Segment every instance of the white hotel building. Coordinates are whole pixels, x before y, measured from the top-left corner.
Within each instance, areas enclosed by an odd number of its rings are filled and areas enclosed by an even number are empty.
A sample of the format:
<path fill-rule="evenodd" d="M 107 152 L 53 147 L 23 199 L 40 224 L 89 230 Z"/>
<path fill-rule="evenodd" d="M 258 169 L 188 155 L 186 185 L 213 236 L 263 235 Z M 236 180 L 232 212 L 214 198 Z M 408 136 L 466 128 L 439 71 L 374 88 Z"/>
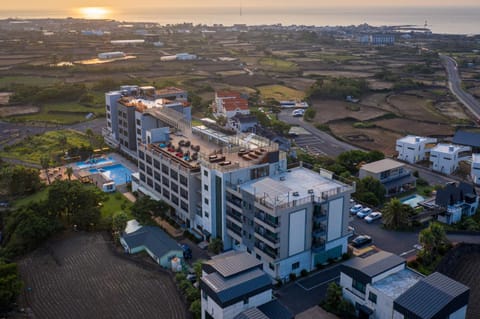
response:
<path fill-rule="evenodd" d="M 206 239 L 221 238 L 225 248 L 247 251 L 263 263 L 263 269 L 274 278 L 286 279 L 290 273 L 300 274 L 301 270 L 311 270 L 328 259 L 340 257 L 347 250 L 349 198 L 356 186 L 341 182 L 328 172 L 317 173 L 302 167 L 287 169 L 286 153 L 278 149 L 278 144 L 253 134 L 226 135 L 203 126 L 192 126 L 184 107 L 177 109 L 161 103 L 149 103 L 124 91 L 119 94 L 111 92 L 107 93 L 107 126 L 104 132 L 106 141 L 122 150 L 127 149 L 138 161 L 138 172 L 132 175 L 132 188 L 159 200 L 165 200 L 175 211 L 174 218 L 193 233 Z M 130 139 L 126 139 L 125 133 L 116 132 L 122 127 L 126 128 Z M 112 109 L 120 104 L 121 113 L 115 114 Z"/>

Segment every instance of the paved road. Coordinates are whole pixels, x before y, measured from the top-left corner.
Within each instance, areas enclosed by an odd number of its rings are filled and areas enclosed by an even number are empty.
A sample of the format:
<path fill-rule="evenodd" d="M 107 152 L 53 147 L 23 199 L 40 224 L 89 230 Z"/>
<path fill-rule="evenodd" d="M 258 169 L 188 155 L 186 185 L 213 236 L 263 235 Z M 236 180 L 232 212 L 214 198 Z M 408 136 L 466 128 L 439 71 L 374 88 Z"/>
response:
<path fill-rule="evenodd" d="M 311 275 L 306 278 L 297 280 L 296 282 L 290 283 L 279 289 L 274 292 L 275 296 L 279 299 L 281 303 L 295 315 L 304 311 L 316 305 L 325 298 L 328 285 L 333 281 L 339 282 L 340 272 L 340 265 L 336 265 Z"/>
<path fill-rule="evenodd" d="M 446 69 L 448 78 L 448 85 L 451 92 L 457 97 L 459 101 L 473 113 L 477 120 L 480 120 L 480 102 L 467 92 L 462 89 L 461 82 L 462 82 L 459 74 L 457 65 L 456 61 L 452 58 L 444 55 L 439 55 L 442 63 Z"/>
<path fill-rule="evenodd" d="M 354 146 L 338 140 L 327 133 L 319 130 L 311 124 L 306 122 L 300 117 L 293 117 L 291 114 L 292 110 L 283 110 L 278 116 L 280 120 L 292 125 L 302 126 L 310 135 L 303 135 L 299 136 L 294 139 L 297 145 L 304 148 L 308 148 L 308 150 L 314 153 L 320 154 L 332 157 L 336 157 L 342 152 L 358 148 Z"/>

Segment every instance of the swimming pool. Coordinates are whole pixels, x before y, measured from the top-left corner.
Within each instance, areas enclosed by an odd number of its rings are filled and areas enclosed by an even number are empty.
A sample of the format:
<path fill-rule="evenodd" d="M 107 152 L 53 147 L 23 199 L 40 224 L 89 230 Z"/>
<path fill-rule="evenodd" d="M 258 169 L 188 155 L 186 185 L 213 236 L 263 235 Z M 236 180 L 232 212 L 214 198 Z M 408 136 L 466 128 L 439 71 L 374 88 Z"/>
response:
<path fill-rule="evenodd" d="M 74 163 L 78 169 L 82 169 L 94 167 L 98 167 L 97 166 L 106 164 L 111 163 L 113 164 L 114 160 L 110 157 L 106 158 L 101 157 L 99 158 L 95 158 L 84 161 Z"/>
<path fill-rule="evenodd" d="M 121 185 L 131 181 L 131 171 L 127 168 L 121 164 L 113 164 L 115 165 L 106 166 L 96 169 L 98 168 L 93 168 L 88 171 L 91 173 L 102 173 L 106 178 L 114 181 L 116 185 Z"/>
<path fill-rule="evenodd" d="M 400 200 L 402 203 L 410 206 L 414 208 L 418 206 L 418 202 L 419 203 L 425 200 L 426 199 L 422 196 L 417 194 L 415 194 L 401 199 Z"/>

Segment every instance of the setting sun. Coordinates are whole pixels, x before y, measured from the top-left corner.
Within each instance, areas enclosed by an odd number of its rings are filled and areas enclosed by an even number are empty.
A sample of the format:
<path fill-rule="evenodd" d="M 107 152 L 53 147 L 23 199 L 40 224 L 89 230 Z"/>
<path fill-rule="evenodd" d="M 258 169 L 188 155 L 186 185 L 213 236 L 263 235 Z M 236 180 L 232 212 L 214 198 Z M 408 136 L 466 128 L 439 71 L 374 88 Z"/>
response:
<path fill-rule="evenodd" d="M 110 13 L 110 9 L 103 7 L 83 7 L 78 9 L 83 18 L 90 19 L 102 19 L 107 18 Z"/>

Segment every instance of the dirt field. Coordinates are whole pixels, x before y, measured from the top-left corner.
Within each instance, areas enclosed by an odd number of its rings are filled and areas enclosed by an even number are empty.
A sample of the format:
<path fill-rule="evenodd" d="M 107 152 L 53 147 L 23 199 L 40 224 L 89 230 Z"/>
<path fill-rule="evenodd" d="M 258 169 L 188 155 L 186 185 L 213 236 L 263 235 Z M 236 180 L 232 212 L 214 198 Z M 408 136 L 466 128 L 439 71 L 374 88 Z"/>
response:
<path fill-rule="evenodd" d="M 444 115 L 437 112 L 433 104 L 433 102 L 422 97 L 417 96 L 413 95 L 399 94 L 395 94 L 388 97 L 388 102 L 398 110 L 398 112 L 408 118 L 415 119 L 428 119 L 429 121 L 443 123 L 448 123 L 449 119 Z"/>
<path fill-rule="evenodd" d="M 329 127 L 335 136 L 337 136 L 350 143 L 365 149 L 382 151 L 387 156 L 395 155 L 395 140 L 403 136 L 403 135 L 379 128 L 359 129 L 353 127 L 351 122 L 342 122 L 338 123 L 333 123 L 329 124 Z"/>
<path fill-rule="evenodd" d="M 87 318 L 91 319 L 100 318 L 150 318 L 181 319 L 188 318 L 185 308 L 169 275 L 144 266 L 140 267 L 130 261 L 113 254 L 102 234 L 75 233 L 66 235 L 64 238 L 53 241 L 32 253 L 19 262 L 20 272 L 26 285 L 19 304 L 23 307 L 30 307 L 33 312 L 35 318 Z"/>
<path fill-rule="evenodd" d="M 330 121 L 335 120 L 346 118 L 353 118 L 359 121 L 364 121 L 372 119 L 380 116 L 386 113 L 381 110 L 359 104 L 355 104 L 344 101 L 332 100 L 325 100 L 319 99 L 311 102 L 316 111 L 315 122 L 322 123 L 326 123 Z M 354 110 L 358 108 L 358 111 L 354 111 Z"/>
<path fill-rule="evenodd" d="M 0 108 L 0 118 L 5 117 L 19 115 L 31 114 L 39 112 L 39 107 L 33 106 L 3 106 L 1 107 Z"/>
<path fill-rule="evenodd" d="M 455 130 L 452 126 L 441 124 L 435 124 L 419 122 L 413 121 L 409 119 L 403 119 L 398 118 L 394 119 L 389 119 L 385 120 L 375 121 L 375 124 L 386 129 L 394 131 L 404 135 L 410 134 L 423 136 L 438 135 L 453 135 Z"/>
<path fill-rule="evenodd" d="M 8 104 L 10 97 L 13 94 L 10 92 L 0 92 L 0 105 L 4 105 Z"/>

